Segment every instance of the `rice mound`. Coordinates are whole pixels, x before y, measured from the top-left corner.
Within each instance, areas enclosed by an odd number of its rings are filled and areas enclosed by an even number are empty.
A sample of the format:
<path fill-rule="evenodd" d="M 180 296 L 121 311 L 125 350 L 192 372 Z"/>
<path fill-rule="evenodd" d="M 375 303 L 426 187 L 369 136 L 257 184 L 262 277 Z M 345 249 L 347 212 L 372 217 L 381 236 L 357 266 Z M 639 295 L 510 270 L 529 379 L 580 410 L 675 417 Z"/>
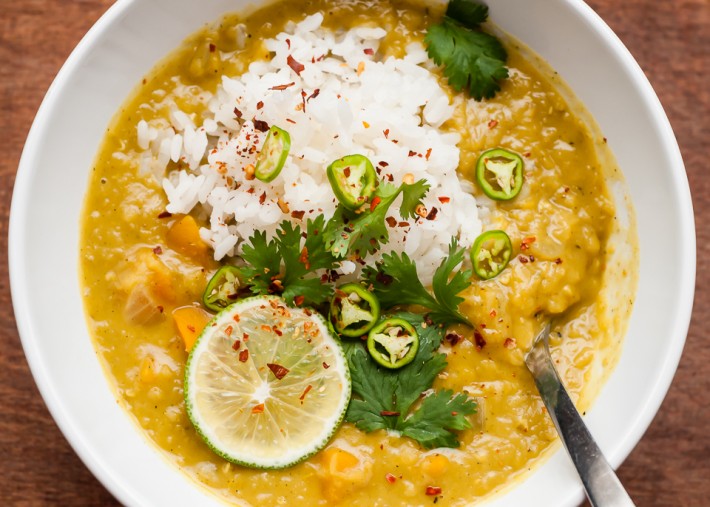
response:
<path fill-rule="evenodd" d="M 339 34 L 321 27 L 323 15 L 315 14 L 298 23 L 292 23 L 276 37 L 262 42 L 273 55 L 272 60 L 252 62 L 247 73 L 235 78 L 224 77 L 216 93 L 208 98 L 208 114 L 198 118 L 172 107 L 169 126 L 139 122 L 137 130 L 139 146 L 144 149 L 143 168 L 163 175 L 170 161 L 182 161 L 182 169 L 169 171 L 162 182 L 168 201 L 167 212 L 188 213 L 197 207 L 209 221 L 210 227 L 200 229 L 201 238 L 213 248 L 215 260 L 240 254 L 242 242 L 261 229 L 271 236 L 285 218 L 301 224 L 321 214 L 331 218 L 337 204 L 325 172 L 331 162 L 348 154 L 363 154 L 371 160 L 382 180 L 398 185 L 405 179 L 426 179 L 431 187 L 424 201 L 429 216 L 406 221 L 401 218 L 396 201 L 388 215 L 390 241 L 380 251 L 365 260 L 372 262 L 388 251 L 403 251 L 415 260 L 422 282 L 429 284 L 434 271 L 446 254 L 452 237 L 457 237 L 461 246 L 470 246 L 482 229 L 470 183 L 457 177 L 459 135 L 439 128 L 453 115 L 454 106 L 427 66 L 432 65 L 421 43 L 409 44 L 404 58 L 378 59 L 378 46 L 386 31 L 376 27 L 356 27 Z M 268 184 L 248 177 L 245 168 L 254 164 L 266 134 L 266 126 L 277 125 L 291 135 L 291 151 L 280 175 Z M 359 269 L 351 260 L 341 263 L 341 274 L 351 274 Z"/>

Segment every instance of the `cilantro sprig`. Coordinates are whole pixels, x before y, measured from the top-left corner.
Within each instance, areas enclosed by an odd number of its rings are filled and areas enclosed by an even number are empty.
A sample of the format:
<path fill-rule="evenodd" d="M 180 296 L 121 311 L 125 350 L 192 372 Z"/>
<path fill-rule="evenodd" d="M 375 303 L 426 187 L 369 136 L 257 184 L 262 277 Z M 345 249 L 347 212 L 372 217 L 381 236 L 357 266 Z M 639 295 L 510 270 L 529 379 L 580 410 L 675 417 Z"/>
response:
<path fill-rule="evenodd" d="M 485 98 L 492 98 L 500 89 L 500 81 L 508 77 L 508 71 L 506 67 L 507 53 L 500 41 L 494 36 L 481 31 L 481 24 L 485 22 L 488 16 L 488 7 L 474 0 L 450 0 L 444 17 L 442 21 L 429 27 L 425 39 L 428 54 L 437 65 L 444 66 L 444 73 L 450 85 L 457 91 L 466 89 L 472 98 L 480 101 Z"/>
<path fill-rule="evenodd" d="M 403 304 L 420 305 L 430 310 L 429 317 L 434 321 L 440 323 L 461 323 L 470 325 L 469 321 L 458 309 L 459 304 L 465 299 L 458 295 L 469 286 L 473 271 L 461 269 L 454 271 L 464 262 L 465 250 L 459 247 L 456 239 L 452 238 L 447 256 L 436 269 L 432 283 L 433 295 L 424 287 L 418 276 L 415 262 L 404 252 L 400 254 L 394 252 L 382 255 L 382 260 L 373 267 L 369 266 L 364 269 L 363 275 L 367 283 L 371 285 L 381 305 L 385 308 Z"/>
<path fill-rule="evenodd" d="M 316 218 L 307 220 L 306 229 L 303 233 L 301 227 L 288 221 L 282 221 L 273 240 L 268 240 L 264 231 L 256 231 L 242 249 L 242 258 L 246 264 L 239 269 L 252 293 L 261 295 L 279 293 L 290 304 L 304 304 L 319 305 L 327 301 L 333 293 L 333 285 L 322 282 L 316 271 L 334 269 L 337 265 L 337 261 L 325 245 L 322 233 L 325 227 L 325 220 L 322 214 Z"/>
<path fill-rule="evenodd" d="M 410 313 L 399 313 L 394 316 L 405 319 L 413 325 L 419 335 L 419 349 L 413 362 L 400 370 L 394 371 L 381 369 L 359 343 L 347 342 L 346 346 L 352 382 L 353 395 L 345 419 L 366 432 L 382 429 L 392 430 L 415 440 L 428 449 L 439 447 L 459 447 L 459 440 L 455 432 L 472 427 L 466 416 L 476 413 L 477 404 L 463 393 L 455 394 L 449 390 L 442 390 L 423 395 L 430 390 L 436 377 L 447 365 L 445 355 L 436 352 L 444 336 L 442 328 L 425 324 L 422 316 Z"/>
<path fill-rule="evenodd" d="M 404 219 L 416 217 L 416 209 L 420 205 L 430 186 L 426 181 L 422 179 L 412 184 L 403 184 L 398 187 L 385 182 L 380 182 L 368 206 L 360 214 L 351 211 L 339 204 L 334 215 L 328 223 L 324 233 L 325 240 L 328 250 L 337 258 L 344 258 L 353 254 L 361 258 L 379 249 L 380 245 L 388 241 L 389 236 L 385 220 L 389 209 L 400 194 L 402 194 L 402 202 L 400 208 L 400 214 Z"/>

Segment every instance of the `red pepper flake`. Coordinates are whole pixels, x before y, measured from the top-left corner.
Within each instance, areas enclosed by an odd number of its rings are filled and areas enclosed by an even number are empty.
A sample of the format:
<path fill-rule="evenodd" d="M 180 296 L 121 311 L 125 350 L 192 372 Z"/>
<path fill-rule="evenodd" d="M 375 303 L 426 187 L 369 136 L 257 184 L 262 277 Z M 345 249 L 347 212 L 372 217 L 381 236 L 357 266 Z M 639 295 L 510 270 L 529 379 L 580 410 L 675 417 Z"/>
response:
<path fill-rule="evenodd" d="M 291 82 L 286 84 L 281 85 L 277 85 L 270 88 L 270 90 L 281 91 L 286 89 L 290 87 L 295 85 L 295 82 Z"/>
<path fill-rule="evenodd" d="M 266 193 L 264 192 L 260 195 L 259 200 L 259 204 L 262 205 L 264 204 L 266 197 Z"/>
<path fill-rule="evenodd" d="M 233 331 L 233 327 L 231 326 L 227 326 L 225 329 L 225 334 L 230 337 Z"/>
<path fill-rule="evenodd" d="M 305 299 L 306 298 L 302 295 L 298 295 L 294 297 L 294 303 L 297 305 L 295 306 L 300 306 L 304 303 Z"/>
<path fill-rule="evenodd" d="M 241 362 L 243 363 L 247 361 L 249 357 L 249 353 L 248 349 L 245 349 L 240 352 L 238 357 L 240 362 Z"/>
<path fill-rule="evenodd" d="M 390 416 L 399 416 L 400 414 L 400 412 L 392 411 L 382 411 L 381 410 L 380 415 L 385 417 Z"/>
<path fill-rule="evenodd" d="M 242 337 L 245 342 L 248 341 L 249 337 L 249 334 L 244 332 Z"/>
<path fill-rule="evenodd" d="M 426 489 L 426 495 L 431 496 L 437 496 L 441 494 L 442 490 L 442 488 L 437 486 L 427 486 Z"/>
<path fill-rule="evenodd" d="M 324 362 L 323 361 L 322 365 L 324 369 L 327 369 L 331 366 L 328 363 Z"/>
<path fill-rule="evenodd" d="M 164 307 L 162 305 L 158 305 L 157 308 L 160 313 L 163 313 L 164 311 Z"/>
<path fill-rule="evenodd" d="M 418 154 L 416 153 L 418 152 L 412 151 L 414 150 L 409 150 L 408 155 L 408 157 L 413 157 Z"/>
<path fill-rule="evenodd" d="M 447 341 L 452 347 L 458 344 L 463 338 L 462 336 L 457 333 L 453 332 L 450 332 L 445 335 L 445 341 Z"/>
<path fill-rule="evenodd" d="M 239 340 L 235 340 L 235 341 L 232 345 L 232 349 L 236 351 L 237 351 L 240 349 L 241 345 L 241 341 Z"/>
<path fill-rule="evenodd" d="M 436 207 L 432 207 L 432 208 L 426 217 L 427 220 L 432 220 L 436 219 L 437 213 L 438 213 L 438 209 Z"/>
<path fill-rule="evenodd" d="M 554 260 L 554 263 L 559 265 L 560 264 L 563 262 L 561 258 L 560 259 L 559 257 Z"/>
<path fill-rule="evenodd" d="M 503 344 L 505 348 L 511 350 L 516 348 L 516 340 L 513 338 L 509 337 L 505 339 L 504 344 Z"/>
<path fill-rule="evenodd" d="M 388 138 L 390 130 L 389 129 L 385 129 L 383 132 L 385 138 Z"/>
<path fill-rule="evenodd" d="M 162 247 L 160 246 L 156 246 L 156 247 L 152 249 L 153 253 L 157 255 L 161 255 L 163 252 Z"/>
<path fill-rule="evenodd" d="M 530 261 L 529 260 L 526 256 L 522 255 L 520 255 L 519 254 L 518 259 L 522 264 L 526 264 Z"/>
<path fill-rule="evenodd" d="M 252 408 L 251 413 L 254 414 L 258 414 L 263 413 L 265 409 L 265 405 L 262 403 L 257 405 L 256 405 Z"/>
<path fill-rule="evenodd" d="M 259 110 L 263 108 L 264 106 L 264 105 L 263 101 L 258 101 L 256 105 L 256 109 Z"/>
<path fill-rule="evenodd" d="M 268 325 L 264 324 L 265 325 L 261 325 L 261 330 L 265 332 L 272 332 L 272 327 Z"/>
<path fill-rule="evenodd" d="M 397 479 L 396 478 L 393 474 L 389 473 L 388 472 L 385 476 L 386 481 L 391 484 L 393 484 L 395 483 Z"/>
<path fill-rule="evenodd" d="M 196 328 L 192 325 L 187 324 L 189 325 L 185 326 L 187 327 L 187 329 L 193 333 L 197 332 L 196 331 Z"/>
<path fill-rule="evenodd" d="M 303 219 L 304 215 L 305 215 L 305 211 L 292 211 L 291 213 L 291 217 L 296 219 L 299 220 Z"/>
<path fill-rule="evenodd" d="M 159 219 L 162 219 L 172 217 L 172 213 L 171 213 L 167 211 L 162 211 L 158 216 Z"/>
<path fill-rule="evenodd" d="M 308 384 L 299 398 L 299 400 L 300 400 L 302 404 L 304 400 L 309 391 L 312 389 L 312 385 Z"/>
<path fill-rule="evenodd" d="M 278 336 L 282 336 L 283 334 L 283 332 L 279 329 L 275 327 L 274 328 L 274 333 L 278 335 Z"/>
<path fill-rule="evenodd" d="M 495 318 L 497 314 L 496 310 L 494 309 L 492 310 L 491 310 L 489 314 L 491 318 Z"/>
<path fill-rule="evenodd" d="M 527 158 L 529 158 L 531 156 L 531 152 L 525 152 L 523 155 Z"/>
<path fill-rule="evenodd" d="M 453 412 L 452 410 L 451 415 L 455 417 L 458 415 L 458 412 L 454 411 Z"/>
<path fill-rule="evenodd" d="M 300 74 L 305 68 L 305 66 L 301 63 L 296 60 L 290 55 L 288 55 L 287 59 L 287 63 L 290 68 L 298 75 L 300 76 Z"/>
<path fill-rule="evenodd" d="M 313 98 L 314 99 L 319 95 L 320 91 L 320 89 L 316 88 L 310 96 L 308 96 L 306 100 L 309 101 Z"/>
<path fill-rule="evenodd" d="M 236 106 L 233 111 L 236 117 L 238 118 L 242 118 L 243 114 Z"/>
<path fill-rule="evenodd" d="M 370 55 L 374 55 L 374 49 L 370 48 L 366 48 L 363 50 L 364 54 Z"/>
<path fill-rule="evenodd" d="M 287 118 L 286 121 L 293 124 L 297 124 L 295 123 L 297 122 L 289 118 Z"/>
<path fill-rule="evenodd" d="M 404 221 L 400 221 L 402 222 L 399 222 L 398 226 L 404 228 L 404 227 L 408 227 L 410 226 L 409 222 Z"/>
<path fill-rule="evenodd" d="M 235 314 L 233 318 L 234 321 L 236 322 L 240 322 L 240 318 L 239 314 Z"/>
<path fill-rule="evenodd" d="M 384 167 L 388 167 L 389 165 L 388 163 L 384 161 L 381 161 L 377 164 L 380 166 L 384 168 Z"/>
<path fill-rule="evenodd" d="M 389 216 L 385 219 L 387 223 L 391 229 L 397 225 L 397 221 L 394 217 L 390 216 Z"/>
<path fill-rule="evenodd" d="M 290 49 L 291 47 L 291 42 L 289 38 L 287 38 L 288 39 L 285 39 L 286 44 L 287 42 L 287 48 Z"/>
<path fill-rule="evenodd" d="M 267 367 L 271 370 L 275 377 L 279 380 L 283 379 L 289 372 L 288 369 L 278 364 L 272 363 L 267 363 Z"/>
<path fill-rule="evenodd" d="M 380 204 L 381 200 L 382 199 L 378 196 L 375 196 L 372 200 L 370 207 L 370 211 L 373 212 L 378 205 Z"/>
<path fill-rule="evenodd" d="M 450 198 L 445 196 L 442 196 L 437 199 L 443 204 L 445 204 L 450 202 Z"/>
<path fill-rule="evenodd" d="M 304 244 L 304 246 L 299 256 L 298 261 L 303 264 L 306 269 L 310 271 L 310 264 L 308 256 L 308 251 L 306 246 Z"/>
<path fill-rule="evenodd" d="M 428 160 L 429 160 L 430 156 L 432 152 L 432 148 L 428 148 L 426 153 L 425 155 L 425 159 Z"/>
<path fill-rule="evenodd" d="M 497 120 L 493 119 L 494 120 L 490 120 L 488 124 L 488 128 L 491 129 L 495 128 L 499 123 Z"/>
<path fill-rule="evenodd" d="M 527 250 L 530 246 L 530 245 L 536 241 L 536 237 L 534 236 L 531 236 L 524 238 L 521 242 L 520 250 Z"/>
<path fill-rule="evenodd" d="M 474 331 L 474 338 L 476 346 L 476 348 L 479 352 L 486 345 L 486 341 L 485 340 L 479 331 L 475 330 L 477 331 Z"/>
<path fill-rule="evenodd" d="M 270 128 L 268 123 L 265 121 L 261 120 L 253 119 L 253 122 L 255 129 L 261 132 L 267 132 Z"/>

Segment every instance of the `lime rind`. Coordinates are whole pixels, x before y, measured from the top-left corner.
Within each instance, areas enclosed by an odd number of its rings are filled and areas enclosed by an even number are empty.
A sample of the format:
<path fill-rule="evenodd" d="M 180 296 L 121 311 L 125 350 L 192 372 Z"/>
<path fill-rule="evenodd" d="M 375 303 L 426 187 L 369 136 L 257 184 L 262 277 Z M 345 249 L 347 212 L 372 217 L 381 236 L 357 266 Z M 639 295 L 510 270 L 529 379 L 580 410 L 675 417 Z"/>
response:
<path fill-rule="evenodd" d="M 188 415 L 200 436 L 215 453 L 233 463 L 263 469 L 278 469 L 295 465 L 322 449 L 330 440 L 342 422 L 350 399 L 351 383 L 344 351 L 329 330 L 326 322 L 318 313 L 289 307 L 278 297 L 260 296 L 242 300 L 221 311 L 206 327 L 191 352 L 186 366 L 185 381 L 185 399 Z M 280 364 L 290 372 L 279 381 L 268 367 L 267 363 Z M 264 326 L 279 326 L 281 336 L 264 331 Z M 248 360 L 238 361 L 239 351 L 249 350 Z M 261 403 L 264 412 L 252 413 Z M 233 348 L 236 340 L 240 341 L 239 350 Z M 247 341 L 243 341 L 244 333 L 250 335 Z"/>

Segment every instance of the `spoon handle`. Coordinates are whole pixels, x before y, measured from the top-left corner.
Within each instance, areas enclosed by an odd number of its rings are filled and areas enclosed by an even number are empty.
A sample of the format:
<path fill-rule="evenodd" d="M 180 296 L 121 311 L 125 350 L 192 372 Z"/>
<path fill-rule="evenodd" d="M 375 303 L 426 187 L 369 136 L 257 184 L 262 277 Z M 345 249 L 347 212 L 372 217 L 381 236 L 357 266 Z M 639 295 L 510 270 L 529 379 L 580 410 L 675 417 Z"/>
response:
<path fill-rule="evenodd" d="M 537 340 L 526 361 L 540 393 L 542 399 L 582 481 L 587 496 L 592 507 L 633 507 L 634 504 L 613 470 L 604 457 L 571 400 L 552 362 L 543 340 Z"/>

